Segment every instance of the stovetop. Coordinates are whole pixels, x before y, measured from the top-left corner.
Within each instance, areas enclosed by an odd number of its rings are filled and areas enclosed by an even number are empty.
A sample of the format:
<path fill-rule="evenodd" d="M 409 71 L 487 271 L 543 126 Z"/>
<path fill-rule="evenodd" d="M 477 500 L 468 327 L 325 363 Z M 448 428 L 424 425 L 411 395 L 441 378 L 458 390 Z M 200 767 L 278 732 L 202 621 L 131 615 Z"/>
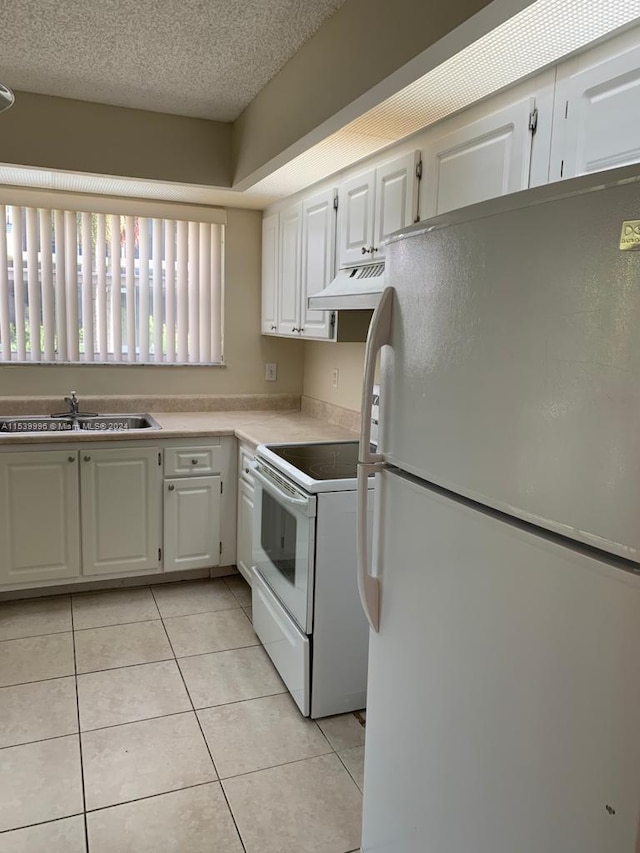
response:
<path fill-rule="evenodd" d="M 345 442 L 278 445 L 270 446 L 271 451 L 310 478 L 317 481 L 323 481 L 341 479 L 351 479 L 357 477 L 358 441 L 347 441 Z"/>
<path fill-rule="evenodd" d="M 262 460 L 309 493 L 356 490 L 357 484 L 358 440 L 350 441 L 260 445 L 256 452 L 257 458 Z"/>

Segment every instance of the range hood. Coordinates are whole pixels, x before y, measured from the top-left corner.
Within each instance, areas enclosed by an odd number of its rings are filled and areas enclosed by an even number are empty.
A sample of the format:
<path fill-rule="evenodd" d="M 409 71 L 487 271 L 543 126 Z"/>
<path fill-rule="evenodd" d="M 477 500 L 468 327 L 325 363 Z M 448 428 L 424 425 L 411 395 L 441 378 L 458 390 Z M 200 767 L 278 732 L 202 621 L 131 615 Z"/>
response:
<path fill-rule="evenodd" d="M 381 293 L 384 288 L 384 262 L 377 263 L 341 269 L 331 283 L 323 290 L 308 298 L 308 308 L 318 310 L 367 309 L 376 309 Z"/>

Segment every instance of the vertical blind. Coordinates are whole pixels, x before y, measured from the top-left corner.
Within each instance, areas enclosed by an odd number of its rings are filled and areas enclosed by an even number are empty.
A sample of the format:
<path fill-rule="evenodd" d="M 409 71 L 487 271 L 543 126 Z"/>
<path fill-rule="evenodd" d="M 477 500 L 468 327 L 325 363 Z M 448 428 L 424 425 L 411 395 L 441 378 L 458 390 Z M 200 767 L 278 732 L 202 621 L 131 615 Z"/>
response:
<path fill-rule="evenodd" d="M 222 359 L 222 291 L 223 225 L 209 223 L 127 215 L 69 211 L 0 204 L 0 316 L 0 362 L 219 363 Z"/>

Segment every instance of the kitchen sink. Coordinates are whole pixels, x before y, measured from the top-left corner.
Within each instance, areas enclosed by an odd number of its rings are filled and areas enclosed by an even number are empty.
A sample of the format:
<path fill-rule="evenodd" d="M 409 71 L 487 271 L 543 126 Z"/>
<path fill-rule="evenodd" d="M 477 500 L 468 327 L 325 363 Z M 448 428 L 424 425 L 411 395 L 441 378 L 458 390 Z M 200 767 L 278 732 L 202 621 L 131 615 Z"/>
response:
<path fill-rule="evenodd" d="M 61 416 L 0 417 L 0 434 L 17 433 L 29 434 L 47 432 L 83 431 L 100 432 L 107 432 L 149 429 L 154 430 L 161 430 L 160 425 L 148 414 L 111 414 L 84 416 L 80 414 L 76 417 Z"/>

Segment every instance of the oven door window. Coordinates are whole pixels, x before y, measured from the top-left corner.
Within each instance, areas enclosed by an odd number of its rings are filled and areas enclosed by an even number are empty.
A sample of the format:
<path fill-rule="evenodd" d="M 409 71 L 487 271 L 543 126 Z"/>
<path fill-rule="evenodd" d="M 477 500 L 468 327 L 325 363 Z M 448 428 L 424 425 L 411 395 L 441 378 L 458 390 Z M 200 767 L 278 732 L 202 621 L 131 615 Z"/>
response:
<path fill-rule="evenodd" d="M 276 597 L 303 631 L 307 634 L 311 629 L 311 608 L 309 597 L 313 582 L 313 561 L 315 533 L 315 518 L 307 515 L 305 510 L 286 500 L 280 500 L 276 494 L 256 482 L 255 493 L 253 540 L 254 567 L 273 591 Z"/>
<path fill-rule="evenodd" d="M 279 573 L 290 585 L 295 586 L 296 580 L 296 558 L 297 524 L 296 516 L 285 507 L 281 506 L 271 494 L 263 491 L 262 502 L 261 527 L 260 541 L 262 550 Z"/>

